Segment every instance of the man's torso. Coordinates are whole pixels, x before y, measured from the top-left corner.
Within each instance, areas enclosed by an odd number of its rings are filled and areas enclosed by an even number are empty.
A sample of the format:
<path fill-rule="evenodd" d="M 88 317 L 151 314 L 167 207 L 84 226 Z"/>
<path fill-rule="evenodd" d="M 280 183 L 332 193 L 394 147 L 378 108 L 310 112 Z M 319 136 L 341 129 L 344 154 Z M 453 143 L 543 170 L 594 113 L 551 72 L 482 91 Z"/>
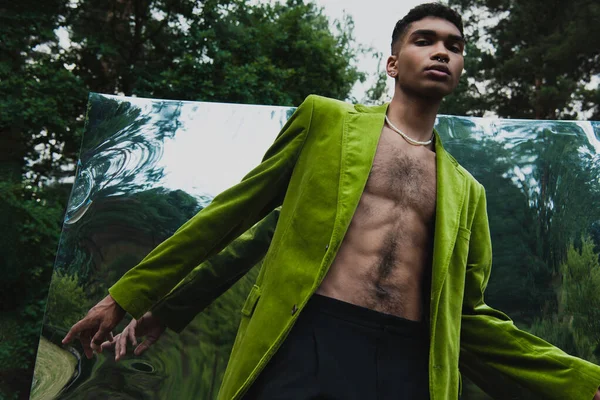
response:
<path fill-rule="evenodd" d="M 358 206 L 338 252 L 317 293 L 381 312 L 413 320 L 421 320 L 423 309 L 423 277 L 431 267 L 436 200 L 436 168 L 435 153 L 426 147 L 411 145 L 385 125 L 378 144 L 372 168 Z"/>

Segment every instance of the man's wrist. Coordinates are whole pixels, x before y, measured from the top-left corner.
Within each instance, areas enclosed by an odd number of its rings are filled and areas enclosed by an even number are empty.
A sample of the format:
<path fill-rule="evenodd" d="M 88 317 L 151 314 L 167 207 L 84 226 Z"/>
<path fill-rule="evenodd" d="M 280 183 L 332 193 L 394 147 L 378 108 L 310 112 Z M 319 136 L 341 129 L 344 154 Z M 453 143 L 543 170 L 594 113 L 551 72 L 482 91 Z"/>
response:
<path fill-rule="evenodd" d="M 126 311 L 113 296 L 109 293 L 107 296 L 112 303 L 121 311 L 126 312 Z"/>

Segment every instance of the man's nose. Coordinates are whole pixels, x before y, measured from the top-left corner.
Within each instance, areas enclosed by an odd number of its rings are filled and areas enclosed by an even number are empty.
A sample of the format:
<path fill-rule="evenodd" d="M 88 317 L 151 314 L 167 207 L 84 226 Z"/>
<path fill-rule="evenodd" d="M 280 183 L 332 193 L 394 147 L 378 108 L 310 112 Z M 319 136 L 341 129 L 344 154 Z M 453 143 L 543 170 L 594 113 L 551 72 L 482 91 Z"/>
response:
<path fill-rule="evenodd" d="M 444 43 L 443 42 L 439 42 L 434 46 L 434 51 L 431 56 L 431 60 L 440 60 L 440 59 L 447 63 L 449 60 L 449 56 L 448 51 Z"/>

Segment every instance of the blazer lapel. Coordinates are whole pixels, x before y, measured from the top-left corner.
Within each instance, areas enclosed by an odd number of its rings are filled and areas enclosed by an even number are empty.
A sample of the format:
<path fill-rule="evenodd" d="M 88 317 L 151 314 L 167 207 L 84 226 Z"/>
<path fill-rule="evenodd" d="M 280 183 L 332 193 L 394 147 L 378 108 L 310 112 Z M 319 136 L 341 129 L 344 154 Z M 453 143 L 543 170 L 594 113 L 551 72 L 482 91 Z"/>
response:
<path fill-rule="evenodd" d="M 366 184 L 372 165 L 384 122 L 384 118 L 387 108 L 387 104 L 376 107 L 366 107 L 359 105 L 355 105 L 356 111 L 350 111 L 346 114 L 343 126 L 341 150 L 341 166 L 336 217 L 333 233 L 336 247 L 340 244 L 344 236 L 357 207 Z"/>
<path fill-rule="evenodd" d="M 464 201 L 466 180 L 464 175 L 458 168 L 457 162 L 447 153 L 443 147 L 437 131 L 434 130 L 435 135 L 437 182 L 436 217 L 435 222 L 434 249 L 432 271 L 430 315 L 431 332 L 434 331 L 437 312 L 441 291 L 446 278 L 452 253 L 458 233 L 460 216 Z"/>

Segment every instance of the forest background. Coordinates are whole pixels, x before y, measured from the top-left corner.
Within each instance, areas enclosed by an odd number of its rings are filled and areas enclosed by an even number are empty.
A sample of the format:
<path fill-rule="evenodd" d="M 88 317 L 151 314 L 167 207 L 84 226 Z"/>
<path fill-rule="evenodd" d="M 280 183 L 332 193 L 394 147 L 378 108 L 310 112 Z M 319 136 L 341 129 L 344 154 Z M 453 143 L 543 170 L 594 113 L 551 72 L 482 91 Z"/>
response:
<path fill-rule="evenodd" d="M 79 0 L 0 1 L 0 250 L 0 398 L 27 398 L 55 255 L 84 127 L 86 105 L 89 92 L 168 99 L 296 106 L 310 93 L 356 102 L 377 103 L 387 99 L 386 78 L 381 63 L 379 71 L 360 71 L 356 65 L 357 56 L 374 52 L 354 37 L 352 16 L 331 22 L 316 4 L 300 0 L 265 3 L 242 0 Z M 600 6 L 595 0 L 575 0 L 567 3 L 556 0 L 453 0 L 449 3 L 464 14 L 467 38 L 465 73 L 458 90 L 444 101 L 440 113 L 481 117 L 486 111 L 503 118 L 600 120 Z M 599 308 L 589 297 L 600 290 L 598 257 L 599 229 L 588 231 L 568 231 L 582 236 L 571 244 L 562 237 L 552 238 L 552 224 L 546 224 L 533 234 L 547 237 L 536 250 L 535 279 L 550 282 L 554 290 L 541 296 L 544 306 L 520 311 L 517 302 L 504 304 L 506 310 L 524 313 L 525 327 L 574 354 L 598 362 Z M 375 73 L 374 85 L 359 99 L 350 96 L 353 85 Z M 587 313 L 578 310 L 579 320 L 591 334 L 581 336 L 573 310 L 574 304 L 585 308 Z M 494 295 L 513 282 L 506 278 L 490 293 L 489 301 L 493 306 Z M 63 47 L 56 32 L 68 31 L 70 46 Z M 76 304 L 90 306 L 85 300 L 86 288 L 81 286 Z M 498 216 L 490 215 L 493 232 L 503 228 Z M 540 208 L 536 221 L 549 222 L 549 216 Z M 372 54 L 384 61 L 388 54 Z"/>

